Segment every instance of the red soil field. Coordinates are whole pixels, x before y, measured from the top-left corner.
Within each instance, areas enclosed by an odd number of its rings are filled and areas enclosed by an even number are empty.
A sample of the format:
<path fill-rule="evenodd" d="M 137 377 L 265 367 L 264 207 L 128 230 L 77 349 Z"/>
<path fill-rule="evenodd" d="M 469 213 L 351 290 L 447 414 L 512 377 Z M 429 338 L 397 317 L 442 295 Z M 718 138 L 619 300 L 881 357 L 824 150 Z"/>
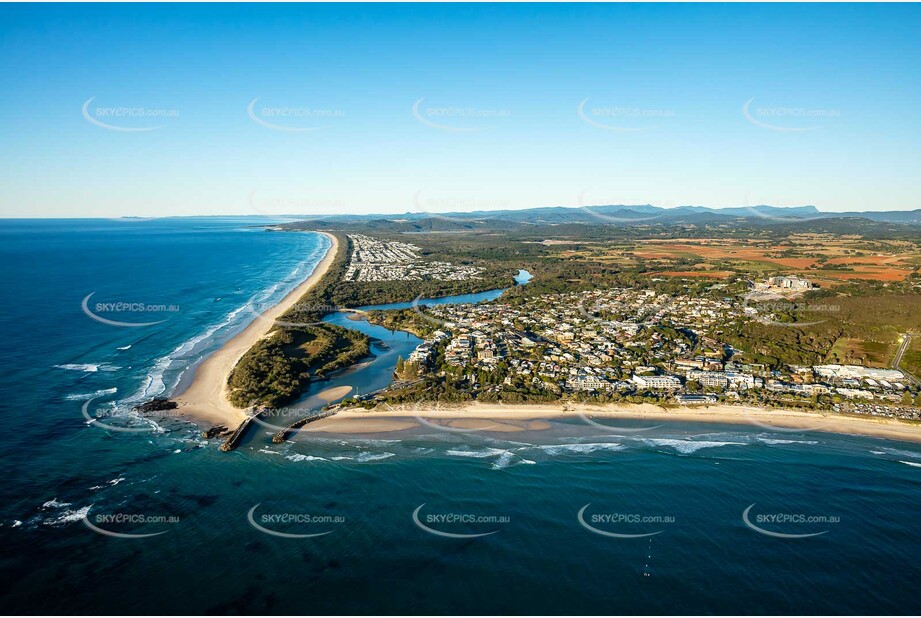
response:
<path fill-rule="evenodd" d="M 674 277 L 701 277 L 719 279 L 725 279 L 737 273 L 726 271 L 710 271 L 703 270 L 699 271 L 676 271 L 654 272 L 643 273 L 643 274 L 653 276 L 651 275 Z"/>

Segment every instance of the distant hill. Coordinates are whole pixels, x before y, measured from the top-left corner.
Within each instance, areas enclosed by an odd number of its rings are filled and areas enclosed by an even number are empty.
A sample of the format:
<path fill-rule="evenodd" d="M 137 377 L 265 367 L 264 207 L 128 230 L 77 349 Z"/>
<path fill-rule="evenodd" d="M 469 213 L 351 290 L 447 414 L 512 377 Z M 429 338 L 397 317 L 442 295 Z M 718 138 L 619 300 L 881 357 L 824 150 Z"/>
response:
<path fill-rule="evenodd" d="M 499 223 L 523 225 L 596 224 L 627 225 L 636 224 L 717 224 L 721 222 L 731 222 L 769 225 L 813 221 L 823 219 L 861 219 L 878 222 L 921 225 L 921 209 L 903 211 L 821 212 L 814 206 L 779 207 L 767 205 L 721 208 L 688 205 L 671 208 L 662 208 L 646 204 L 634 205 L 605 205 L 578 207 L 541 207 L 516 210 L 504 210 L 440 213 L 417 212 L 394 215 L 331 215 L 313 218 L 329 222 L 345 223 L 350 222 L 375 227 L 404 231 L 458 231 L 482 228 L 510 227 Z"/>

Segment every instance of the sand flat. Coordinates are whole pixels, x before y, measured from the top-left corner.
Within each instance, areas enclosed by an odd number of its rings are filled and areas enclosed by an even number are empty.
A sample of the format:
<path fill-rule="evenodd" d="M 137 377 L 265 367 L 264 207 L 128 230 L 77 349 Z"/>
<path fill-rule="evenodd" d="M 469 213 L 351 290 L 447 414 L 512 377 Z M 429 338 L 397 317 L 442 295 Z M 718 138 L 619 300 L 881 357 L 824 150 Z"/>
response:
<path fill-rule="evenodd" d="M 401 417 L 397 416 L 386 418 L 377 418 L 370 416 L 363 418 L 357 423 L 354 418 L 346 416 L 341 418 L 339 414 L 317 421 L 298 429 L 298 433 L 325 433 L 348 434 L 381 433 L 393 432 L 418 427 L 419 423 L 411 417 Z"/>
<path fill-rule="evenodd" d="M 343 386 L 329 388 L 320 392 L 315 395 L 318 399 L 328 402 L 330 402 L 341 399 L 347 395 L 353 390 L 352 386 L 345 385 Z"/>

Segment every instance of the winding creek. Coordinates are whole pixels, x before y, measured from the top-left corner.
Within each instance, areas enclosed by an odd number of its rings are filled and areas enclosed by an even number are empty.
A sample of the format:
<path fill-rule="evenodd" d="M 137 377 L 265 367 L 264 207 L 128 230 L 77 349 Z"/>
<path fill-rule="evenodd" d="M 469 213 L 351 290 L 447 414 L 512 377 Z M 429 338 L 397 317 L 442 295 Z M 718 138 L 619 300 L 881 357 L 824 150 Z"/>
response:
<path fill-rule="evenodd" d="M 389 386 L 399 357 L 406 358 L 423 340 L 410 333 L 371 324 L 358 313 L 348 312 L 336 312 L 325 317 L 323 321 L 367 334 L 371 339 L 371 351 L 374 356 L 348 368 L 333 373 L 329 379 L 312 383 L 306 392 L 292 407 L 304 412 L 319 409 L 331 402 L 318 396 L 325 391 L 342 387 L 351 387 L 346 396 L 364 395 Z M 444 305 L 471 304 L 492 301 L 500 297 L 509 288 L 504 288 L 477 293 L 418 300 L 419 305 Z M 416 301 L 365 306 L 355 308 L 362 311 L 404 309 L 413 307 Z M 520 270 L 514 278 L 516 285 L 526 285 L 533 276 L 525 270 Z M 269 416 L 266 421 L 272 422 Z"/>

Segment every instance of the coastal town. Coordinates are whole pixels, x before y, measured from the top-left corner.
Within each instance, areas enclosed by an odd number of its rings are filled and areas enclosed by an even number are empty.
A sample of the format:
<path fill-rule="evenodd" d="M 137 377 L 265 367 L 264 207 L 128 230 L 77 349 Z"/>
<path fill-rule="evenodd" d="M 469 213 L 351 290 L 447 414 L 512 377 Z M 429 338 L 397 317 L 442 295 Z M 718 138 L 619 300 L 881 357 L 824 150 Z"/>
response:
<path fill-rule="evenodd" d="M 851 412 L 921 419 L 918 390 L 902 370 L 838 364 L 792 365 L 771 368 L 721 340 L 722 327 L 736 320 L 773 318 L 733 298 L 697 298 L 667 295 L 640 289 L 611 289 L 601 291 L 540 295 L 523 304 L 490 303 L 422 306 L 416 310 L 434 329 L 407 359 L 408 364 L 435 381 L 459 373 L 473 397 L 521 387 L 555 397 L 564 396 L 605 400 L 651 400 L 688 405 L 735 401 L 815 408 L 852 403 Z"/>
<path fill-rule="evenodd" d="M 441 261 L 429 261 L 420 259 L 418 246 L 401 242 L 386 241 L 359 234 L 348 234 L 348 238 L 351 245 L 349 264 L 343 280 L 356 282 L 409 281 L 432 279 L 451 281 L 460 281 L 475 278 L 482 270 L 474 266 L 459 265 Z"/>
<path fill-rule="evenodd" d="M 238 408 L 253 400 L 255 415 L 265 414 L 298 397 L 306 382 L 331 381 L 328 403 L 286 426 L 274 439 L 284 442 L 302 423 L 322 422 L 328 413 L 386 410 L 395 405 L 449 404 L 494 405 L 536 404 L 567 409 L 573 405 L 611 405 L 611 409 L 640 405 L 705 414 L 714 409 L 754 409 L 779 415 L 792 411 L 921 422 L 921 384 L 911 346 L 916 326 L 893 316 L 915 306 L 919 280 L 886 285 L 893 314 L 874 320 L 875 284 L 836 285 L 810 273 L 751 272 L 695 278 L 690 271 L 664 271 L 641 264 L 630 270 L 599 264 L 579 253 L 524 260 L 519 245 L 475 251 L 476 239 L 418 232 L 362 234 L 351 230 L 326 232 L 332 245 L 319 274 L 330 283 L 314 287 L 305 281 L 305 294 L 288 308 L 281 302 L 275 309 L 290 327 L 258 340 L 230 375 Z M 300 306 L 346 308 L 329 315 L 300 315 Z M 377 381 L 367 388 L 366 373 Z M 226 449 L 235 447 L 232 434 Z"/>

